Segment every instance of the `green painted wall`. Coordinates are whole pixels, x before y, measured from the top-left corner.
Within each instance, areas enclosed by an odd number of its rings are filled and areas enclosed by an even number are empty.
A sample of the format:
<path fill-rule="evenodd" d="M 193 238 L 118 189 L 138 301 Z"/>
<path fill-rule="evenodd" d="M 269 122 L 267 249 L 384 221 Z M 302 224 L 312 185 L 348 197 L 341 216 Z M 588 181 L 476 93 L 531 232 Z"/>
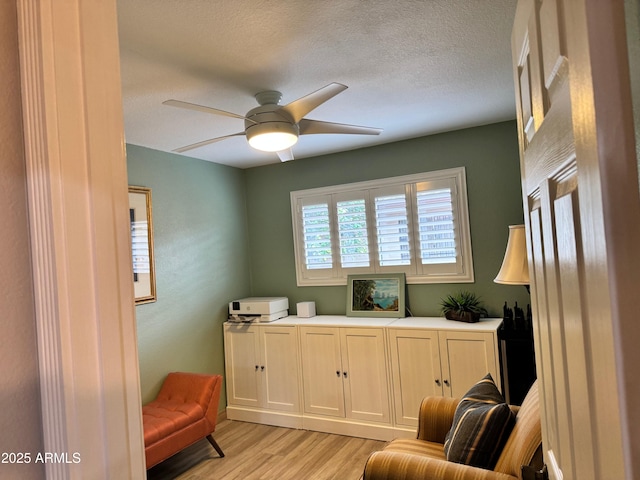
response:
<path fill-rule="evenodd" d="M 631 88 L 635 127 L 636 152 L 639 175 L 640 175 L 640 2 L 637 0 L 625 0 L 625 14 L 628 52 Z"/>
<path fill-rule="evenodd" d="M 522 223 L 523 218 L 515 121 L 420 138 L 353 151 L 242 170 L 132 145 L 127 145 L 129 184 L 152 187 L 157 302 L 136 307 L 142 398 L 145 403 L 154 398 L 167 372 L 177 370 L 214 373 L 224 373 L 222 322 L 226 319 L 228 301 L 250 295 L 288 296 L 293 314 L 298 301 L 315 300 L 318 314 L 345 314 L 346 287 L 296 287 L 289 191 L 462 166 L 466 166 L 472 241 L 476 282 L 469 284 L 409 285 L 407 302 L 414 315 L 439 315 L 439 299 L 448 293 L 464 288 L 480 294 L 493 316 L 501 316 L 503 302 L 527 304 L 528 298 L 525 288 L 493 284 L 503 256 L 510 224 Z"/>
<path fill-rule="evenodd" d="M 296 190 L 382 178 L 461 166 L 466 168 L 475 277 L 475 284 L 409 285 L 407 303 L 414 316 L 439 315 L 439 301 L 445 294 L 461 289 L 473 290 L 482 297 L 492 315 L 501 317 L 503 301 L 525 305 L 529 302 L 525 287 L 499 285 L 492 282 L 500 267 L 506 246 L 509 225 L 523 222 L 516 124 L 512 121 L 357 150 L 246 170 L 248 223 L 250 232 L 249 246 L 253 296 L 288 296 L 293 314 L 298 301 L 315 301 L 318 314 L 345 314 L 346 287 L 296 287 L 289 192 Z"/>
<path fill-rule="evenodd" d="M 224 373 L 222 324 L 227 318 L 229 300 L 247 296 L 250 291 L 245 195 L 245 175 L 243 170 L 136 146 L 127 145 L 129 184 L 150 187 L 152 191 L 157 302 L 136 306 L 142 401 L 146 403 L 154 398 L 166 374 L 171 371 L 186 371 L 206 373 Z M 223 393 L 221 408 L 225 405 Z"/>

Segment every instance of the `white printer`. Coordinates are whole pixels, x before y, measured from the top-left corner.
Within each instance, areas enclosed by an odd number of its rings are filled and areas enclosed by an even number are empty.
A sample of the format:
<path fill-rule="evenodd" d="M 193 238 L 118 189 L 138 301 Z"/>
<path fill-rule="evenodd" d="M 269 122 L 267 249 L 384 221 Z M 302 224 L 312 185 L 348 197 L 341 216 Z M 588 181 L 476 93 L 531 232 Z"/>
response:
<path fill-rule="evenodd" d="M 271 322 L 288 316 L 289 301 L 287 297 L 250 297 L 242 299 L 236 300 L 229 303 L 229 321 L 238 322 Z"/>

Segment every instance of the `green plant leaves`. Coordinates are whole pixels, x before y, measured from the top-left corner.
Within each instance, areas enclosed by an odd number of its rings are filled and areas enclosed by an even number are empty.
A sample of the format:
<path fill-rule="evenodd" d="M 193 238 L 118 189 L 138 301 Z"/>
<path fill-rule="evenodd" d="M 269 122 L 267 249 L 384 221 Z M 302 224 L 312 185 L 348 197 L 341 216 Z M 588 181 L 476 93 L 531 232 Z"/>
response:
<path fill-rule="evenodd" d="M 441 300 L 442 313 L 453 312 L 460 314 L 466 312 L 474 313 L 486 316 L 488 313 L 479 297 L 474 293 L 467 291 L 461 291 L 454 294 L 450 294 L 445 298 Z"/>

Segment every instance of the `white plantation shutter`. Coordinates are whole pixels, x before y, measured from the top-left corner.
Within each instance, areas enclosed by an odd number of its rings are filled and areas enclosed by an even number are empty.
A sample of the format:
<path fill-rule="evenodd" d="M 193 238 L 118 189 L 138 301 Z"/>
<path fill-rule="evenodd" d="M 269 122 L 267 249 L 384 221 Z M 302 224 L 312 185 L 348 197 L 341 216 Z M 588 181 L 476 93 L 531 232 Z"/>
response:
<path fill-rule="evenodd" d="M 132 251 L 133 265 L 133 270 L 134 274 L 146 274 L 150 273 L 150 263 L 149 244 L 148 223 L 146 219 L 141 221 L 133 221 L 131 225 Z"/>
<path fill-rule="evenodd" d="M 419 245 L 420 257 L 422 264 L 455 263 L 456 259 L 456 250 L 454 216 L 453 209 L 452 192 L 450 188 L 418 191 L 416 196 L 419 238 Z"/>
<path fill-rule="evenodd" d="M 354 194 L 348 195 L 335 195 L 334 199 L 336 207 L 336 220 L 338 232 L 338 240 L 341 265 L 342 269 L 351 269 L 356 268 L 360 271 L 371 266 L 370 255 L 368 226 L 367 223 L 367 192 L 357 192 Z"/>
<path fill-rule="evenodd" d="M 411 251 L 409 223 L 410 219 L 409 209 L 404 185 L 395 187 L 373 190 L 375 217 L 375 227 L 378 251 L 378 263 L 380 267 L 406 266 L 411 265 Z"/>
<path fill-rule="evenodd" d="M 291 192 L 296 268 L 298 285 L 344 285 L 350 273 L 379 273 L 404 272 L 408 283 L 451 283 L 472 282 L 474 278 L 464 167 L 358 183 Z"/>
<path fill-rule="evenodd" d="M 418 274 L 427 276 L 432 275 L 438 276 L 447 275 L 462 275 L 471 270 L 470 259 L 465 263 L 466 258 L 471 256 L 470 236 L 462 232 L 468 232 L 468 215 L 460 207 L 457 182 L 451 178 L 447 178 L 415 183 L 414 197 L 417 221 L 417 245 L 420 261 L 418 267 Z"/>
<path fill-rule="evenodd" d="M 329 204 L 308 205 L 302 207 L 303 232 L 304 240 L 305 262 L 307 269 L 313 269 L 332 268 L 332 258 L 331 237 L 329 213 Z"/>
<path fill-rule="evenodd" d="M 295 223 L 298 227 L 294 231 L 294 244 L 296 255 L 297 276 L 312 283 L 317 282 L 321 283 L 335 276 L 334 252 L 332 225 L 333 218 L 331 211 L 331 195 L 316 195 L 297 199 L 295 203 Z"/>

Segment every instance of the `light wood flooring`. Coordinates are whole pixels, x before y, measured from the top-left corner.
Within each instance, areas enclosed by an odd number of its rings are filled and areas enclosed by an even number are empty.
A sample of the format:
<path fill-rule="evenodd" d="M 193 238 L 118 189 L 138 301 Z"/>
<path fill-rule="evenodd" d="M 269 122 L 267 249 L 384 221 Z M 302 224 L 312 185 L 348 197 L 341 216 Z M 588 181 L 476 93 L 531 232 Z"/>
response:
<path fill-rule="evenodd" d="M 364 465 L 370 453 L 382 448 L 386 442 L 301 430 L 290 429 L 236 421 L 224 420 L 217 425 L 214 437 L 226 455 L 221 459 L 205 438 L 197 443 L 147 471 L 147 480 L 166 480 L 170 479 L 197 480 L 358 480 L 362 474 Z"/>

